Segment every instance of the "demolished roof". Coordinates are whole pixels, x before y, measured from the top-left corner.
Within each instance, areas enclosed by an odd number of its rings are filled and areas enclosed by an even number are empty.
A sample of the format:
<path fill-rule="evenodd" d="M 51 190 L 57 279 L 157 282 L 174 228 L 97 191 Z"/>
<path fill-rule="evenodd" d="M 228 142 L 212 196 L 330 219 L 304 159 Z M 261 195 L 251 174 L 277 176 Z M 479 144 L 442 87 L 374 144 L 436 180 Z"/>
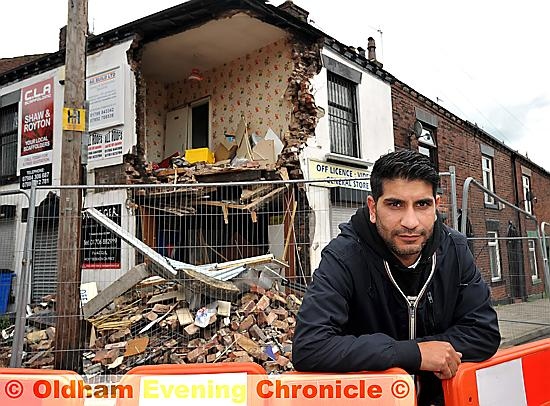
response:
<path fill-rule="evenodd" d="M 118 27 L 98 35 L 88 36 L 88 53 L 90 54 L 102 49 L 132 38 L 137 35 L 142 43 L 154 41 L 201 25 L 211 20 L 230 16 L 239 12 L 244 12 L 260 20 L 289 32 L 294 35 L 312 40 L 323 38 L 325 34 L 307 23 L 278 8 L 263 1 L 253 0 L 227 0 L 223 1 L 211 0 L 192 0 Z M 65 48 L 0 74 L 0 85 L 5 84 L 31 76 L 63 65 L 65 58 Z"/>

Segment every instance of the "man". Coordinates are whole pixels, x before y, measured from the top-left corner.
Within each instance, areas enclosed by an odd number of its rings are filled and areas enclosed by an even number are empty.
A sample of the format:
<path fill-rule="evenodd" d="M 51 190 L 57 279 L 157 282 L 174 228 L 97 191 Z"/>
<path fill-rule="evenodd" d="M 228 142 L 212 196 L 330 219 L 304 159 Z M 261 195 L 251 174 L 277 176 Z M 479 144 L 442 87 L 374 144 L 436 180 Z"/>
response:
<path fill-rule="evenodd" d="M 437 215 L 440 198 L 436 193 L 440 177 L 427 157 L 414 151 L 404 150 L 384 155 L 375 162 L 370 179 L 372 194 L 367 200 L 367 207 L 360 208 L 348 223 L 340 225 L 341 233 L 324 248 L 321 262 L 309 287 L 298 315 L 293 347 L 293 364 L 298 371 L 350 372 L 400 367 L 419 377 L 419 405 L 443 404 L 440 380 L 452 378 L 461 362 L 486 360 L 495 353 L 501 341 L 496 314 L 490 303 L 490 291 L 476 267 L 465 236 L 444 225 Z"/>

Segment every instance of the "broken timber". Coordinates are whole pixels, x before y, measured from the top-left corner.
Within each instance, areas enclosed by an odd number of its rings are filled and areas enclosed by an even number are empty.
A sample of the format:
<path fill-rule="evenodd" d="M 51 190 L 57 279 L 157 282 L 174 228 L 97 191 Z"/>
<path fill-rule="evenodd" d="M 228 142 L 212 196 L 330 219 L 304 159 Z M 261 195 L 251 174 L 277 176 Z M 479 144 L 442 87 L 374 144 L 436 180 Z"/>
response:
<path fill-rule="evenodd" d="M 100 292 L 99 294 L 89 301 L 83 306 L 83 315 L 86 320 L 113 302 L 113 300 L 124 293 L 143 280 L 151 276 L 151 272 L 148 266 L 144 263 L 137 265 L 124 274 L 118 279 Z"/>

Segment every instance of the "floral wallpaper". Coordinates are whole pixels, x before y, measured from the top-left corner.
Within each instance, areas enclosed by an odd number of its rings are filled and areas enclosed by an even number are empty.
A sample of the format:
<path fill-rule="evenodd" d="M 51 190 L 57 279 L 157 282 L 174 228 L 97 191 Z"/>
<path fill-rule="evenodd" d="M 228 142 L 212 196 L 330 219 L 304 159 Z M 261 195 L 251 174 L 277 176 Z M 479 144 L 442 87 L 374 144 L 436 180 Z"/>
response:
<path fill-rule="evenodd" d="M 163 159 L 164 128 L 166 112 L 178 108 L 210 95 L 211 111 L 211 132 L 213 148 L 225 133 L 234 134 L 241 116 L 245 116 L 246 121 L 250 123 L 250 133 L 255 132 L 263 136 L 270 127 L 282 138 L 290 123 L 291 103 L 284 96 L 293 67 L 291 56 L 291 45 L 287 39 L 283 38 L 257 50 L 205 72 L 201 72 L 205 80 L 200 81 L 191 81 L 183 80 L 167 84 L 162 90 L 159 82 L 148 81 L 147 104 L 147 135 L 148 159 L 155 161 Z"/>
<path fill-rule="evenodd" d="M 146 104 L 146 150 L 146 154 L 147 160 L 154 162 L 161 162 L 164 158 L 164 146 L 165 126 L 167 107 L 167 87 L 161 81 L 148 79 L 147 81 Z"/>

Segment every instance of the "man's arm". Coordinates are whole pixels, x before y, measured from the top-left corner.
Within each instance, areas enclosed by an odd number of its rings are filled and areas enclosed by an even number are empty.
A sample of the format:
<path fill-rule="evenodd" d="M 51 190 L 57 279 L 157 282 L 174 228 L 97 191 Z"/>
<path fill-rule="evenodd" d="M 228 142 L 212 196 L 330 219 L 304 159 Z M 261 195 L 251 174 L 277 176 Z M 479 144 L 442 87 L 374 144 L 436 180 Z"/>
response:
<path fill-rule="evenodd" d="M 298 371 L 347 372 L 370 370 L 383 370 L 397 366 L 411 370 L 417 370 L 420 366 L 420 353 L 417 343 L 413 341 L 398 341 L 382 333 L 358 336 L 344 335 L 344 327 L 348 321 L 349 313 L 349 305 L 353 289 L 351 275 L 341 259 L 339 260 L 334 252 L 325 250 L 319 267 L 314 274 L 313 281 L 309 286 L 298 314 L 293 346 L 292 362 Z"/>
<path fill-rule="evenodd" d="M 497 350 L 500 344 L 500 334 L 498 326 L 497 314 L 491 305 L 490 292 L 479 271 L 475 265 L 473 257 L 466 244 L 457 243 L 459 263 L 459 269 L 461 273 L 460 290 L 454 313 L 452 324 L 444 333 L 432 336 L 421 337 L 417 342 L 434 341 L 444 341 L 450 343 L 456 351 L 462 353 L 462 362 L 476 362 L 483 361 L 491 357 Z"/>

